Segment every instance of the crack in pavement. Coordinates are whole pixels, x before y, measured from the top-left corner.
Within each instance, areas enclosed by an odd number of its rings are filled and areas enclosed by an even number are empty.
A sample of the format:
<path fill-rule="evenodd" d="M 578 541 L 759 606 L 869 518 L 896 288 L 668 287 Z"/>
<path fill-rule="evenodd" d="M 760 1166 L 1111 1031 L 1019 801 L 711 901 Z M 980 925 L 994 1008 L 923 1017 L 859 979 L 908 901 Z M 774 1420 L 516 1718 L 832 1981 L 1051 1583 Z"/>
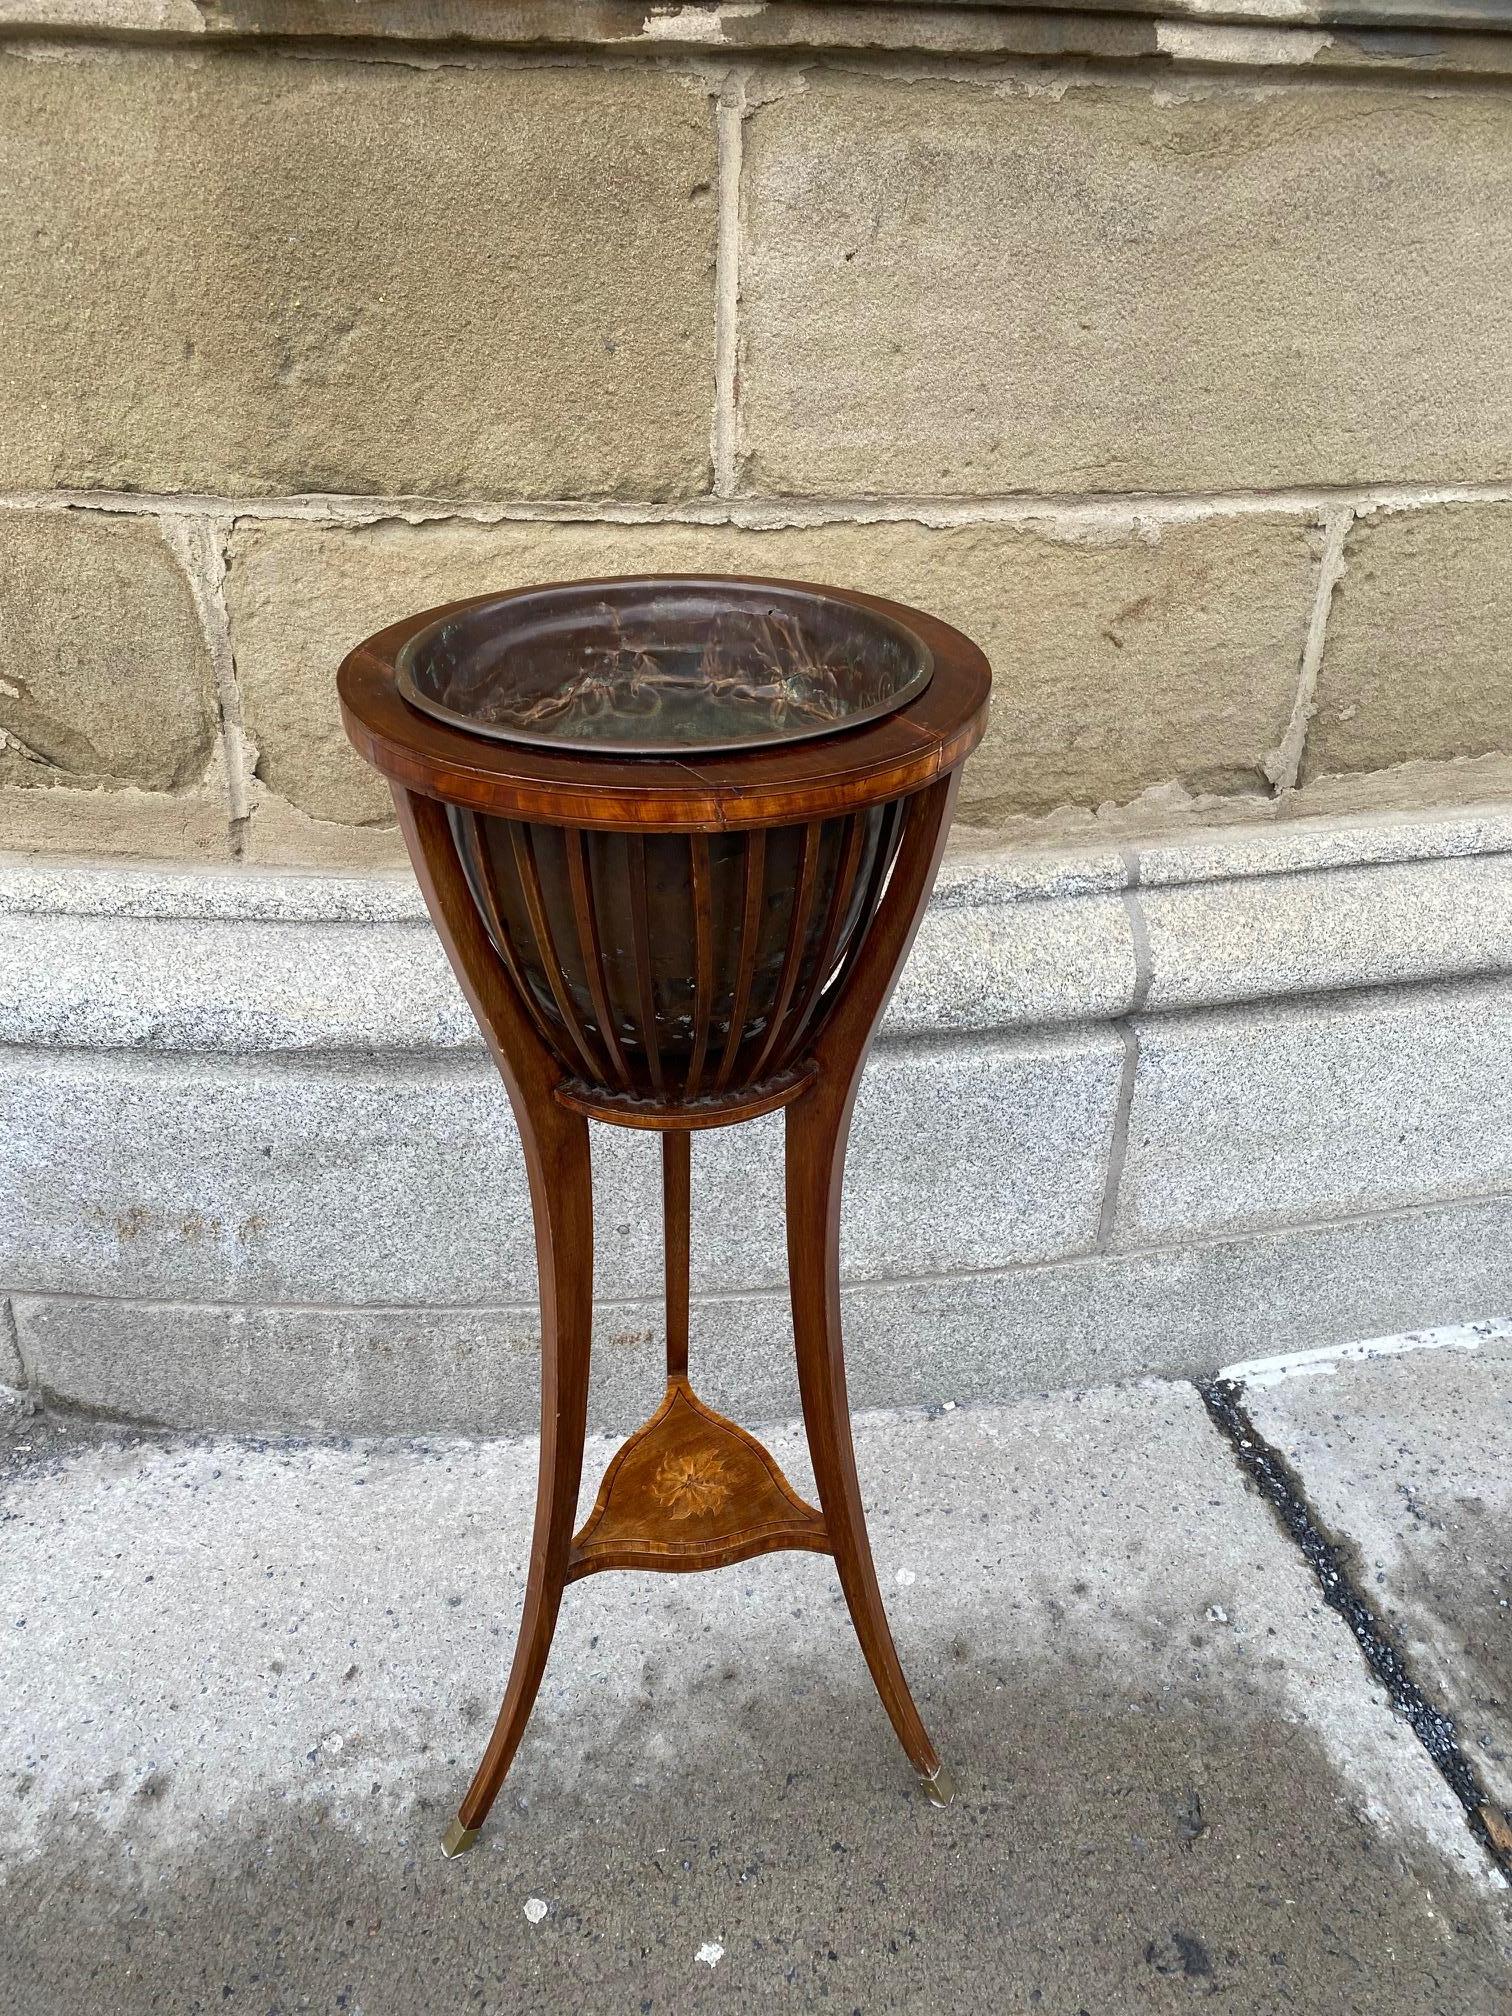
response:
<path fill-rule="evenodd" d="M 1256 1429 L 1244 1405 L 1240 1384 L 1220 1378 L 1197 1387 L 1212 1420 L 1236 1453 L 1237 1460 L 1310 1566 L 1326 1603 L 1348 1626 L 1373 1674 L 1386 1690 L 1395 1711 L 1408 1723 L 1466 1814 L 1469 1828 L 1502 1875 L 1512 1879 L 1512 1822 L 1490 1796 L 1474 1764 L 1461 1747 L 1453 1718 L 1428 1699 L 1382 1618 L 1362 1595 L 1345 1562 L 1343 1548 L 1319 1524 L 1300 1481 L 1287 1462 Z"/>

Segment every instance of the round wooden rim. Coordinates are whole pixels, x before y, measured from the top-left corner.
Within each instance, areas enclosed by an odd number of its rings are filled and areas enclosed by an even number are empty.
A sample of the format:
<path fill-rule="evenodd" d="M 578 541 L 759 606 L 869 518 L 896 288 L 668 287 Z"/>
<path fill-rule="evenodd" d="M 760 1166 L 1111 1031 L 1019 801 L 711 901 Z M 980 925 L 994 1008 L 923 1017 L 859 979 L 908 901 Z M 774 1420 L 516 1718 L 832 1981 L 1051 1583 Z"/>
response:
<path fill-rule="evenodd" d="M 588 828 L 696 832 L 774 825 L 885 801 L 923 788 L 964 761 L 984 733 L 991 676 L 985 655 L 953 627 L 906 605 L 825 584 L 753 576 L 677 574 L 624 577 L 660 584 L 695 582 L 818 591 L 901 623 L 920 637 L 934 657 L 934 677 L 913 701 L 887 716 L 816 739 L 738 752 L 672 758 L 561 752 L 496 742 L 446 725 L 408 706 L 397 689 L 395 664 L 399 651 L 418 631 L 447 616 L 503 597 L 498 590 L 419 612 L 376 633 L 349 653 L 339 669 L 338 687 L 345 730 L 358 753 L 395 783 L 424 795 L 489 813 Z M 565 585 L 592 591 L 608 584 L 603 577 Z"/>

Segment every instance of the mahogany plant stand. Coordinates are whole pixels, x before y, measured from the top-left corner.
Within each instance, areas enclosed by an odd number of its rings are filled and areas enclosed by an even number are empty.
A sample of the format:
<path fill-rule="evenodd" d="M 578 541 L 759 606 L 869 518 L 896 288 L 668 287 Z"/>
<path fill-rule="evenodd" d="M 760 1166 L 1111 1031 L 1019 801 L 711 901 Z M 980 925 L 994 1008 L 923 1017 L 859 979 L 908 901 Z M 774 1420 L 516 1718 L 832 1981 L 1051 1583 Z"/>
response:
<path fill-rule="evenodd" d="M 932 1801 L 947 1804 L 954 1789 L 910 1693 L 886 1619 L 867 1534 L 851 1436 L 841 1335 L 838 1248 L 843 1172 L 851 1114 L 868 1046 L 920 922 L 944 845 L 961 765 L 983 732 L 990 674 L 976 646 L 933 618 L 861 595 L 693 576 L 691 581 L 571 584 L 583 596 L 623 587 L 707 596 L 759 587 L 905 628 L 931 670 L 923 691 L 896 712 L 814 739 L 670 759 L 515 745 L 428 717 L 402 696 L 395 665 L 409 641 L 475 611 L 507 626 L 511 597 L 484 598 L 406 619 L 353 650 L 339 672 L 344 722 L 355 748 L 389 778 L 406 844 L 432 919 L 508 1090 L 524 1150 L 536 1232 L 541 1319 L 541 1433 L 537 1507 L 518 1645 L 494 1732 L 442 1847 L 451 1856 L 470 1848 L 506 1777 L 538 1692 L 566 1585 L 603 1569 L 705 1570 L 786 1548 L 831 1553 L 867 1664 L 899 1740 Z M 690 1131 L 734 1123 L 785 1107 L 787 1252 L 798 1377 L 820 1506 L 805 1504 L 758 1441 L 698 1399 L 688 1375 Z M 593 1288 L 589 1118 L 662 1134 L 667 1382 L 663 1402 L 611 1461 L 586 1524 L 574 1531 L 585 1437 Z"/>

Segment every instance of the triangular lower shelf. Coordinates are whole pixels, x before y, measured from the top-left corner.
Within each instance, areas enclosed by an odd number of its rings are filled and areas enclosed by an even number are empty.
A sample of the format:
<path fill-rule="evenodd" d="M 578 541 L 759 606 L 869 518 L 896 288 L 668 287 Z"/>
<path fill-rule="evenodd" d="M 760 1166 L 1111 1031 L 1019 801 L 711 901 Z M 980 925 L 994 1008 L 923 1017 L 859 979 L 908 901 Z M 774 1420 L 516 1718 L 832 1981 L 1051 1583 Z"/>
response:
<path fill-rule="evenodd" d="M 698 1400 L 685 1377 L 672 1377 L 658 1411 L 619 1450 L 606 1471 L 594 1509 L 572 1544 L 568 1581 L 606 1568 L 642 1568 L 685 1572 L 722 1566 L 784 1548 L 831 1552 L 822 1514 L 798 1497 L 773 1458 L 751 1435 Z"/>

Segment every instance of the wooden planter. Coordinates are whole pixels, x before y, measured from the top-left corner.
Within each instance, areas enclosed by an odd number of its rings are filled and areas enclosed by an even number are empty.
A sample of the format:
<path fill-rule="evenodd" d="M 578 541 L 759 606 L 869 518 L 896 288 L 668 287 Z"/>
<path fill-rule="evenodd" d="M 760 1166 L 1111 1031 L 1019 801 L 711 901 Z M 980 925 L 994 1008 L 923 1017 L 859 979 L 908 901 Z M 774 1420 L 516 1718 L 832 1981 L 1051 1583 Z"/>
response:
<path fill-rule="evenodd" d="M 428 611 L 385 629 L 349 654 L 338 675 L 344 722 L 355 748 L 387 776 L 428 908 L 511 1095 L 526 1157 L 536 1226 L 543 1332 L 541 1469 L 534 1543 L 516 1658 L 495 1732 L 444 1845 L 449 1854 L 469 1847 L 500 1788 L 535 1700 L 565 1584 L 604 1567 L 700 1570 L 789 1546 L 832 1553 L 866 1658 L 901 1743 L 934 1799 L 949 1798 L 949 1782 L 910 1696 L 886 1622 L 867 1539 L 851 1444 L 839 1319 L 838 1226 L 848 1124 L 866 1050 L 919 923 L 942 851 L 961 765 L 984 731 L 990 675 L 983 654 L 957 631 L 921 613 L 856 593 L 732 577 L 649 577 L 538 588 Z M 689 1131 L 750 1117 L 786 1106 L 789 1270 L 801 1395 L 821 1505 L 805 1505 L 758 1442 L 699 1402 L 688 1380 Z M 592 1300 L 592 1207 L 587 1117 L 663 1133 L 668 1385 L 661 1407 L 613 1459 L 589 1521 L 573 1534 L 585 1429 Z"/>

